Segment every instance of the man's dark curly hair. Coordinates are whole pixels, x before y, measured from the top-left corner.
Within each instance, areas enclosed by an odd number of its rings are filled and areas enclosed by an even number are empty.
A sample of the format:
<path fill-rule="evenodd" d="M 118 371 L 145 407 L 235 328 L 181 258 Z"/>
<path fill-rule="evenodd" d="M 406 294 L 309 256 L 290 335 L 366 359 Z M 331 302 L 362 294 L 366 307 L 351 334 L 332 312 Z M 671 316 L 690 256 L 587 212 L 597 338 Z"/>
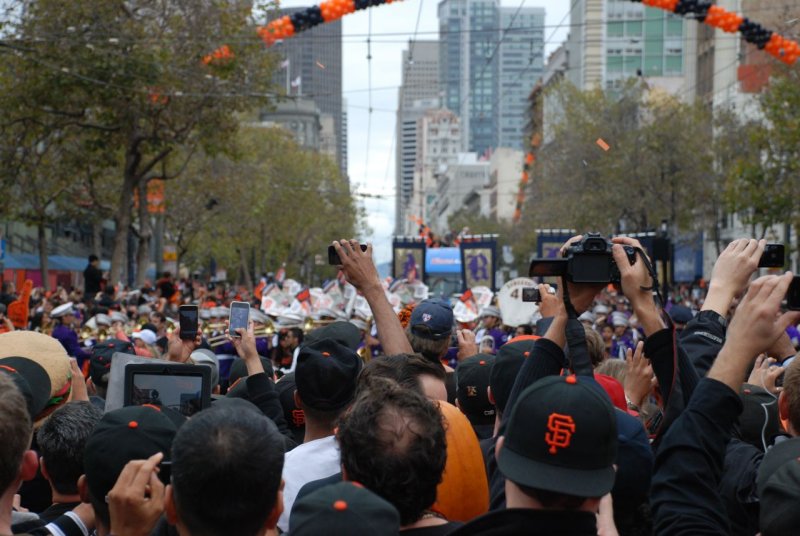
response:
<path fill-rule="evenodd" d="M 351 408 L 341 417 L 337 437 L 340 445 L 341 461 L 348 480 L 359 482 L 394 505 L 400 513 L 401 525 L 407 525 L 418 520 L 435 501 L 437 487 L 441 480 L 446 460 L 446 443 L 442 417 L 437 407 L 419 393 L 400 387 L 396 382 L 374 378 L 369 388 L 360 394 Z"/>

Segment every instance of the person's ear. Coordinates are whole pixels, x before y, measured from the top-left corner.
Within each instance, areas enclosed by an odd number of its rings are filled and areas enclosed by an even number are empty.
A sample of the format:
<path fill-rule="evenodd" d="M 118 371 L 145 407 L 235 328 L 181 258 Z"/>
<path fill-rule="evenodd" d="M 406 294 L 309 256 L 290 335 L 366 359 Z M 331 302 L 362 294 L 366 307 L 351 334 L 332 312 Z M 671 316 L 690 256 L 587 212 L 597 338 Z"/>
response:
<path fill-rule="evenodd" d="M 32 480 L 36 476 L 39 466 L 38 454 L 32 450 L 28 450 L 24 452 L 19 472 L 20 478 L 24 481 Z"/>
<path fill-rule="evenodd" d="M 296 407 L 302 409 L 302 400 L 297 390 L 295 390 L 293 394 L 294 404 L 295 402 Z"/>
<path fill-rule="evenodd" d="M 83 503 L 91 504 L 90 496 L 88 488 L 88 484 L 87 479 L 85 474 L 82 474 L 79 478 L 77 483 L 78 493 L 80 498 Z"/>
<path fill-rule="evenodd" d="M 488 399 L 491 404 L 496 406 L 496 402 L 492 391 L 491 386 L 487 386 L 487 395 Z"/>
<path fill-rule="evenodd" d="M 274 506 L 265 522 L 265 526 L 268 530 L 275 529 L 279 519 L 284 510 L 284 504 L 283 491 L 285 483 L 282 478 L 280 487 L 278 491 Z"/>
<path fill-rule="evenodd" d="M 496 443 L 495 450 L 495 458 L 498 459 L 499 455 L 500 452 L 504 445 L 504 436 L 499 436 Z"/>
<path fill-rule="evenodd" d="M 165 516 L 169 524 L 175 526 L 178 524 L 178 516 L 174 498 L 174 487 L 169 483 L 166 487 L 164 500 Z"/>

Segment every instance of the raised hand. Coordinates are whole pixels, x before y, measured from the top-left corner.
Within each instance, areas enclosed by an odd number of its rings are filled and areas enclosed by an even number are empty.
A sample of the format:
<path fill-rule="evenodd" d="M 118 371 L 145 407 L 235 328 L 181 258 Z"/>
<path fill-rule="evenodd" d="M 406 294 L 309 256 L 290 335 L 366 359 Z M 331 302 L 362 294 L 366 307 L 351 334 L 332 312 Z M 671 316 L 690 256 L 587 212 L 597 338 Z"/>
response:
<path fill-rule="evenodd" d="M 741 295 L 750 279 L 757 269 L 760 258 L 766 244 L 766 240 L 741 239 L 732 241 L 718 258 L 713 269 L 708 293 L 703 305 L 702 310 L 713 310 L 722 316 L 726 316 L 735 298 Z"/>
<path fill-rule="evenodd" d="M 719 380 L 738 392 L 748 366 L 759 354 L 768 350 L 783 334 L 790 323 L 800 321 L 800 311 L 789 311 L 781 314 L 780 307 L 793 277 L 790 271 L 781 276 L 768 276 L 762 277 L 753 282 L 738 307 L 729 326 L 725 343 L 709 373 L 709 377 Z"/>
<path fill-rule="evenodd" d="M 654 373 L 649 360 L 643 356 L 644 341 L 638 341 L 635 351 L 627 348 L 626 357 L 626 372 L 624 384 L 625 395 L 630 402 L 639 409 L 652 389 Z"/>
<path fill-rule="evenodd" d="M 373 249 L 371 244 L 368 244 L 366 251 L 362 251 L 358 240 L 353 239 L 349 240 L 343 239 L 340 241 L 334 241 L 333 245 L 339 255 L 342 262 L 339 268 L 344 274 L 347 281 L 359 290 L 363 292 L 369 287 L 380 286 L 380 280 L 372 256 Z"/>
<path fill-rule="evenodd" d="M 457 331 L 458 348 L 457 359 L 460 362 L 479 353 L 478 351 L 478 347 L 475 341 L 475 333 L 468 329 L 461 329 Z"/>
<path fill-rule="evenodd" d="M 116 536 L 148 536 L 164 511 L 164 505 L 165 485 L 158 479 L 157 467 L 164 457 L 160 452 L 155 454 L 146 460 L 134 460 L 127 463 L 107 497 L 109 507 L 111 523 L 111 532 Z"/>
<path fill-rule="evenodd" d="M 614 244 L 612 250 L 613 257 L 619 270 L 623 293 L 628 299 L 647 336 L 666 327 L 661 317 L 660 312 L 653 299 L 652 290 L 644 290 L 652 288 L 656 284 L 648 270 L 643 258 L 644 251 L 639 241 L 629 237 L 616 237 L 612 239 Z M 638 249 L 636 262 L 632 265 L 623 246 L 628 246 Z"/>
<path fill-rule="evenodd" d="M 570 301 L 577 313 L 579 315 L 589 309 L 598 293 L 602 291 L 605 285 L 577 284 L 567 282 L 569 297 Z M 560 252 L 563 257 L 567 249 L 571 244 L 579 242 L 583 237 L 583 235 L 578 235 L 567 240 L 562 246 Z"/>

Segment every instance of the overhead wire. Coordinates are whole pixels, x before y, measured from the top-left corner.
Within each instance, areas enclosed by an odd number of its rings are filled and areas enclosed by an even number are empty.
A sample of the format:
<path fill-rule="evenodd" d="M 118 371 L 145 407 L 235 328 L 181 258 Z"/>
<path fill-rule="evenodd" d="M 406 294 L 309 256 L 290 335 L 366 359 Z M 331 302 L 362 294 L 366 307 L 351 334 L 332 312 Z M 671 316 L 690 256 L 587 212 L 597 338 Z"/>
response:
<path fill-rule="evenodd" d="M 371 38 L 367 36 L 367 58 L 368 84 L 369 89 L 368 96 L 368 118 L 366 138 L 365 164 L 364 175 L 364 182 L 366 183 L 369 176 L 369 167 L 370 147 L 371 135 L 372 113 L 372 93 L 371 89 L 372 83 L 372 65 L 371 42 Z M 372 10 L 369 10 L 368 15 L 368 25 L 369 33 L 371 36 L 372 26 Z"/>
<path fill-rule="evenodd" d="M 420 23 L 422 14 L 423 0 L 419 0 L 419 5 L 414 30 L 412 37 L 409 41 L 409 51 L 407 61 L 401 81 L 402 84 L 407 79 L 414 61 L 414 49 L 416 46 Z M 389 175 L 394 154 L 395 148 L 397 141 L 397 123 L 392 134 L 392 140 L 390 144 L 385 171 L 383 185 L 383 189 L 385 190 L 389 181 Z M 391 113 L 396 114 L 396 111 L 391 111 Z M 397 98 L 402 98 L 399 94 Z"/>

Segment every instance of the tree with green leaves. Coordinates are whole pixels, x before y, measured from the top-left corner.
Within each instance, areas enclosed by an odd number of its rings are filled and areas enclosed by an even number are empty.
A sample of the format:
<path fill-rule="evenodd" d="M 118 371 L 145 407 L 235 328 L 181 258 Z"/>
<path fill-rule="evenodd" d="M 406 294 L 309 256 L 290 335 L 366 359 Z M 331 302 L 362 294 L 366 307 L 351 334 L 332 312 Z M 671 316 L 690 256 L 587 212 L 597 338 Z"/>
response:
<path fill-rule="evenodd" d="M 749 125 L 746 131 L 746 139 L 742 146 L 747 149 L 736 156 L 726 182 L 726 198 L 729 210 L 740 214 L 745 223 L 765 230 L 775 225 L 784 225 L 795 230 L 796 250 L 800 249 L 800 207 L 796 201 L 797 193 L 800 189 L 800 72 L 787 69 L 772 78 L 768 87 L 759 97 L 759 107 L 762 117 L 761 121 Z"/>
<path fill-rule="evenodd" d="M 120 278 L 126 255 L 127 236 L 133 222 L 133 193 L 142 189 L 154 177 L 169 179 L 179 176 L 199 148 L 211 155 L 231 150 L 231 139 L 240 125 L 240 113 L 267 104 L 275 60 L 257 36 L 253 6 L 250 2 L 154 0 L 96 2 L 81 0 L 66 3 L 55 0 L 25 0 L 6 10 L 2 47 L 6 52 L 2 68 L 3 85 L 12 91 L 0 101 L 5 127 L 20 122 L 39 122 L 43 130 L 54 129 L 64 133 L 63 138 L 47 133 L 53 143 L 72 143 L 63 125 L 82 131 L 82 158 L 88 162 L 107 162 L 116 179 L 109 187 L 115 192 L 114 215 L 117 230 L 113 250 L 110 280 L 116 283 Z M 139 217 L 139 248 L 146 249 L 152 234 L 147 218 Z M 6 181 L 18 180 L 12 169 L 3 176 Z"/>
<path fill-rule="evenodd" d="M 316 255 L 324 255 L 331 240 L 355 235 L 363 223 L 363 213 L 351 196 L 346 177 L 342 176 L 335 161 L 329 157 L 301 148 L 284 129 L 272 127 L 245 126 L 236 134 L 236 153 L 215 156 L 201 155 L 191 163 L 184 176 L 167 185 L 167 221 L 168 237 L 175 241 L 180 259 L 195 267 L 206 266 L 212 256 L 219 264 L 241 274 L 241 281 L 250 286 L 259 273 L 273 270 L 286 263 L 287 275 L 310 283 L 317 278 Z"/>
<path fill-rule="evenodd" d="M 566 81 L 549 90 L 548 96 L 561 112 L 550 125 L 553 135 L 539 151 L 530 193 L 523 218 L 539 227 L 590 229 L 607 233 L 620 231 L 635 232 L 654 228 L 663 220 L 669 220 L 675 229 L 690 229 L 704 200 L 710 196 L 707 178 L 713 167 L 711 113 L 701 106 L 683 103 L 675 97 L 647 87 L 640 80 L 632 80 L 617 93 L 605 92 L 599 89 L 580 91 Z"/>

